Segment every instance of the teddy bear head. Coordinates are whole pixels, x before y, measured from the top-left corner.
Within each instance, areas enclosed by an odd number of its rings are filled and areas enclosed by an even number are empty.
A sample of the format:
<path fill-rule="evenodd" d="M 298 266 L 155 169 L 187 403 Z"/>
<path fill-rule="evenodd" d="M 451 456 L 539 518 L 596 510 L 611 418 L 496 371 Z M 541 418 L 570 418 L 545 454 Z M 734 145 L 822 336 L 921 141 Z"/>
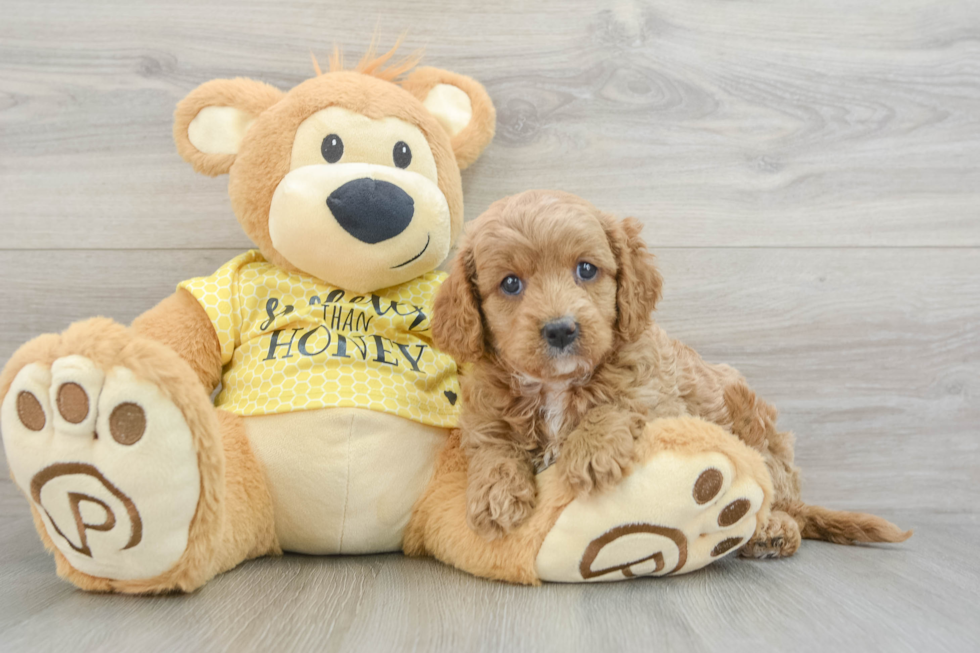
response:
<path fill-rule="evenodd" d="M 354 70 L 344 70 L 336 51 L 329 69 L 285 92 L 261 82 L 243 78 L 214 80 L 200 85 L 176 106 L 174 132 L 179 154 L 199 172 L 211 176 L 228 173 L 230 202 L 242 227 L 267 260 L 288 271 L 305 273 L 329 284 L 363 293 L 399 284 L 436 268 L 447 256 L 463 225 L 463 203 L 460 170 L 474 162 L 493 137 L 496 112 L 483 86 L 466 76 L 431 67 L 415 68 L 412 60 L 384 67 L 395 50 L 379 57 L 367 54 Z"/>

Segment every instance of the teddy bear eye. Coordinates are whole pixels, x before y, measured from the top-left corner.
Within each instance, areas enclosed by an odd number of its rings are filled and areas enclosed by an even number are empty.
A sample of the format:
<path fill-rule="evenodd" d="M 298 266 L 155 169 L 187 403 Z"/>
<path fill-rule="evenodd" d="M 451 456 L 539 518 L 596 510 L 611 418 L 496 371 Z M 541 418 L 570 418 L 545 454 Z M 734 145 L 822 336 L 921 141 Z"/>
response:
<path fill-rule="evenodd" d="M 399 141 L 394 147 L 393 152 L 393 160 L 396 167 L 403 169 L 408 167 L 412 160 L 412 153 L 408 144 L 403 141 Z"/>
<path fill-rule="evenodd" d="M 508 275 L 501 283 L 500 288 L 505 294 L 513 296 L 519 295 L 523 289 L 523 284 L 520 278 L 514 275 Z"/>
<path fill-rule="evenodd" d="M 324 159 L 329 163 L 336 163 L 342 157 L 344 150 L 344 145 L 342 139 L 336 134 L 330 134 L 324 138 L 321 144 L 321 152 Z"/>
<path fill-rule="evenodd" d="M 576 275 L 580 280 L 587 281 L 594 279 L 598 272 L 598 268 L 594 265 L 586 261 L 582 261 L 578 263 L 576 270 Z"/>

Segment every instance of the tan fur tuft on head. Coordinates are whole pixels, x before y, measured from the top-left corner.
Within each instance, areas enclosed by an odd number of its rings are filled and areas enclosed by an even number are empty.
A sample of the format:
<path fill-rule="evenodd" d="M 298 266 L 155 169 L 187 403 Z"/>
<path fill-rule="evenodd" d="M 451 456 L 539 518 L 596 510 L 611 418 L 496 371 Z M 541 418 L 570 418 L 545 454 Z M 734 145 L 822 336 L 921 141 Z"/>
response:
<path fill-rule="evenodd" d="M 418 51 L 386 66 L 393 58 L 405 36 L 401 36 L 389 51 L 377 55 L 376 36 L 372 41 L 364 55 L 352 70 L 358 73 L 375 77 L 384 81 L 393 82 L 416 67 L 422 59 L 422 52 Z M 343 52 L 336 44 L 328 61 L 328 72 L 339 72 L 345 70 Z M 314 69 L 318 77 L 323 74 L 315 55 L 311 52 Z"/>

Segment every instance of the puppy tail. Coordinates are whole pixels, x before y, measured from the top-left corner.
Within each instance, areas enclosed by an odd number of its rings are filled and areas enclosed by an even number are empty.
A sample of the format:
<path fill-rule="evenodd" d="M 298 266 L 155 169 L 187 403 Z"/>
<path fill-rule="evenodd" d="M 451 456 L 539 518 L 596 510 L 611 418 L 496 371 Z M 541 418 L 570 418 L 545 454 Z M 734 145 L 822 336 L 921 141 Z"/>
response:
<path fill-rule="evenodd" d="M 903 542 L 912 536 L 913 530 L 903 531 L 894 524 L 873 514 L 832 510 L 819 506 L 805 504 L 797 501 L 782 508 L 799 523 L 802 538 L 807 539 L 822 540 L 834 543 L 849 545 L 860 543 L 886 542 L 891 543 Z"/>
<path fill-rule="evenodd" d="M 726 387 L 724 394 L 725 404 L 731 418 L 733 433 L 751 447 L 769 454 L 770 459 L 778 463 L 769 465 L 773 480 L 791 496 L 800 496 L 799 470 L 793 465 L 793 439 L 790 433 L 776 431 L 777 412 L 773 407 L 760 398 L 741 381 Z M 872 514 L 832 510 L 819 506 L 809 505 L 798 500 L 778 501 L 772 509 L 788 512 L 798 524 L 803 538 L 827 541 L 840 544 L 883 542 L 903 542 L 913 535 L 913 530 L 903 531 L 889 521 Z"/>

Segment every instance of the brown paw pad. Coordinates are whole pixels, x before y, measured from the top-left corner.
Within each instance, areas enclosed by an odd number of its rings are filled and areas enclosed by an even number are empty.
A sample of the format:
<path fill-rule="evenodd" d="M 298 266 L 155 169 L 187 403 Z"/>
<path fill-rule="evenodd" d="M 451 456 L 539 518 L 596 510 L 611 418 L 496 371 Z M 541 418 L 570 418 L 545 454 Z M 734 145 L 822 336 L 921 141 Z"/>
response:
<path fill-rule="evenodd" d="M 717 522 L 720 527 L 729 527 L 735 524 L 739 521 L 747 514 L 751 507 L 751 503 L 748 499 L 741 498 L 733 501 L 727 505 L 722 510 L 718 517 Z"/>
<path fill-rule="evenodd" d="M 60 386 L 57 393 L 57 404 L 58 410 L 62 417 L 66 421 L 72 424 L 79 424 L 85 420 L 89 413 L 89 399 L 87 394 L 83 388 L 77 383 L 73 382 L 67 382 Z"/>
<path fill-rule="evenodd" d="M 17 396 L 16 406 L 18 418 L 25 427 L 32 431 L 40 431 L 44 428 L 46 421 L 44 410 L 40 402 L 34 394 L 26 390 L 20 392 Z"/>
<path fill-rule="evenodd" d="M 732 538 L 728 538 L 721 541 L 713 548 L 710 554 L 713 557 L 718 557 L 729 551 L 739 545 L 743 542 L 743 538 L 733 537 Z"/>
<path fill-rule="evenodd" d="M 146 418 L 145 411 L 135 403 L 128 402 L 117 405 L 110 414 L 109 425 L 111 436 L 119 443 L 125 445 L 132 445 L 141 439 L 146 429 Z"/>
<path fill-rule="evenodd" d="M 721 490 L 724 482 L 724 476 L 720 470 L 713 468 L 709 468 L 701 473 L 695 483 L 693 491 L 693 496 L 696 502 L 700 505 L 706 504 L 716 497 Z"/>

